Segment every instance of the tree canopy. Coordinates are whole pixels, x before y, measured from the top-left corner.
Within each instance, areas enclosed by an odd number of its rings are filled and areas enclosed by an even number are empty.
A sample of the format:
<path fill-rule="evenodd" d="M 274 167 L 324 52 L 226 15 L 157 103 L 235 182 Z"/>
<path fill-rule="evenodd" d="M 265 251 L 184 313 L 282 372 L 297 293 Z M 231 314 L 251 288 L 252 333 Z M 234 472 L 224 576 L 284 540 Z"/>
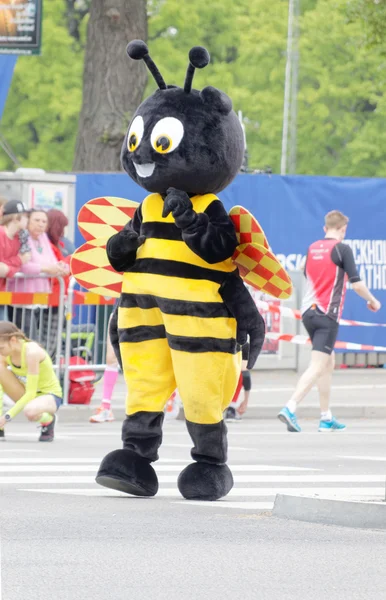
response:
<path fill-rule="evenodd" d="M 364 37 L 366 43 L 369 47 L 376 46 L 380 46 L 384 54 L 386 51 L 386 4 L 384 0 L 349 0 L 347 4 L 347 13 L 348 17 L 351 22 L 359 22 L 362 24 Z"/>
<path fill-rule="evenodd" d="M 148 43 L 151 54 L 168 84 L 183 85 L 189 51 L 192 45 L 205 45 L 211 53 L 211 65 L 195 74 L 194 86 L 200 89 L 206 85 L 218 86 L 231 96 L 236 111 L 241 111 L 245 120 L 250 167 L 258 169 L 268 165 L 278 174 L 280 165 L 288 6 L 288 1 L 254 0 L 194 0 L 148 0 Z M 298 96 L 297 173 L 330 175 L 386 177 L 385 82 L 386 57 L 379 46 L 369 49 L 364 42 L 363 22 L 348 14 L 348 0 L 301 0 L 299 92 Z M 43 45 L 41 57 L 19 57 L 10 93 L 1 125 L 1 131 L 24 166 L 39 167 L 49 170 L 71 170 L 81 104 L 83 63 L 88 1 L 52 0 L 44 4 Z M 84 13 L 75 15 L 76 25 L 71 21 L 74 34 L 70 35 L 70 10 L 74 5 L 84 7 Z M 0 169 L 12 168 L 11 161 L 0 153 Z M 155 88 L 154 82 L 149 78 L 145 96 Z"/>

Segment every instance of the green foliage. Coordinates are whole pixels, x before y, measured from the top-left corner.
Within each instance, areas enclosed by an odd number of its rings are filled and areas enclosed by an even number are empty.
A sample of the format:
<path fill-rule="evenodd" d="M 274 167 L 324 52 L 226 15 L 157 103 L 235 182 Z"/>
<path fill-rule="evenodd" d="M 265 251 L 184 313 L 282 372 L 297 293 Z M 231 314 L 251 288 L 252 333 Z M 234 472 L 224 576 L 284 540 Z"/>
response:
<path fill-rule="evenodd" d="M 195 75 L 194 86 L 201 90 L 206 84 L 220 87 L 232 97 L 235 110 L 242 111 L 246 124 L 250 168 L 261 168 L 269 164 L 275 172 L 279 172 L 281 145 L 288 6 L 288 0 L 211 0 L 148 0 L 150 51 L 168 84 L 183 85 L 188 59 L 188 51 L 192 45 L 205 45 L 211 53 L 211 65 Z M 298 138 L 297 173 L 357 176 L 386 176 L 386 141 L 385 60 L 379 48 L 368 50 L 364 42 L 363 24 L 347 14 L 347 0 L 301 0 L 302 14 L 301 18 L 300 59 L 298 106 Z M 1 130 L 24 166 L 39 166 L 48 170 L 71 170 L 82 91 L 83 49 L 68 33 L 65 16 L 67 0 L 51 0 L 45 3 L 42 57 L 19 57 L 11 91 L 1 126 Z M 5 156 L 0 153 L 0 169 L 13 167 Z M 86 19 L 81 22 L 81 37 L 84 41 Z M 154 83 L 150 77 L 146 95 L 154 89 Z"/>
<path fill-rule="evenodd" d="M 366 43 L 370 47 L 379 45 L 386 53 L 386 4 L 385 0 L 349 0 L 347 4 L 347 14 L 350 22 L 360 22 L 362 25 Z"/>
<path fill-rule="evenodd" d="M 81 105 L 82 89 L 83 51 L 70 36 L 67 30 L 64 17 L 65 7 L 62 0 L 51 0 L 44 3 L 44 11 L 42 56 L 22 56 L 18 57 L 12 84 L 1 124 L 1 130 L 23 167 L 39 167 L 52 171 L 62 171 L 71 170 L 76 138 L 78 118 Z M 0 169 L 13 169 L 13 164 L 3 152 L 0 152 Z"/>
<path fill-rule="evenodd" d="M 277 167 L 280 159 L 281 130 L 283 103 L 283 78 L 285 66 L 286 33 L 287 21 L 287 2 L 272 3 L 266 0 L 211 0 L 197 0 L 193 3 L 179 0 L 167 0 L 151 18 L 149 43 L 152 54 L 168 83 L 182 85 L 188 62 L 188 51 L 192 45 L 205 45 L 211 54 L 211 65 L 202 71 L 195 74 L 194 86 L 201 90 L 206 84 L 221 88 L 231 96 L 236 110 L 240 110 L 247 119 L 247 130 L 250 159 L 250 164 L 262 167 L 267 164 Z M 150 80 L 148 92 L 154 89 L 154 83 Z"/>
<path fill-rule="evenodd" d="M 384 125 L 386 114 L 386 105 L 384 93 L 386 60 L 377 49 L 369 50 L 362 43 L 361 25 L 357 23 L 348 24 L 344 10 L 346 2 L 342 0 L 320 0 L 316 9 L 305 14 L 301 23 L 300 60 L 300 84 L 298 112 L 298 173 L 361 176 L 386 176 L 386 133 Z"/>

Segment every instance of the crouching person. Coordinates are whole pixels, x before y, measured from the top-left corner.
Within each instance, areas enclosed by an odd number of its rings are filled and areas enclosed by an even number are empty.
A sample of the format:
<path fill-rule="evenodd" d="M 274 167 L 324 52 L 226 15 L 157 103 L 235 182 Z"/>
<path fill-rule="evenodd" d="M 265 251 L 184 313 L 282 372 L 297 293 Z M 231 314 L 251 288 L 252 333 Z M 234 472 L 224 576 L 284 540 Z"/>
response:
<path fill-rule="evenodd" d="M 4 438 L 4 427 L 22 411 L 29 421 L 38 422 L 41 428 L 39 442 L 50 442 L 54 440 L 55 415 L 62 402 L 62 391 L 60 383 L 54 371 L 51 359 L 45 350 L 37 343 L 29 340 L 20 329 L 10 322 L 0 321 L 0 384 L 3 391 L 10 399 L 14 401 L 14 405 L 0 418 L 0 437 Z"/>

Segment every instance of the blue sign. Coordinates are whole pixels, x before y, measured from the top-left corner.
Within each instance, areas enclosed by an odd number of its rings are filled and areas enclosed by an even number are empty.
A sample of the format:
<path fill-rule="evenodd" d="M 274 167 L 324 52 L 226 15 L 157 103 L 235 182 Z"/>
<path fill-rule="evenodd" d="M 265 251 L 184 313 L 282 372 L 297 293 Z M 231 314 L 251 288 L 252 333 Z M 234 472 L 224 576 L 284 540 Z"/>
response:
<path fill-rule="evenodd" d="M 314 241 L 323 237 L 324 214 L 332 210 L 340 210 L 350 218 L 346 240 L 352 247 L 361 277 L 383 305 L 381 311 L 375 314 L 367 310 L 366 302 L 357 296 L 353 290 L 348 290 L 343 318 L 371 322 L 386 322 L 386 238 L 385 234 L 386 214 L 386 179 L 374 179 L 263 175 L 246 175 L 240 174 L 225 191 L 219 195 L 228 211 L 233 205 L 241 205 L 248 209 L 260 222 L 275 253 L 289 272 L 299 267 L 308 247 Z M 139 187 L 125 174 L 109 174 L 81 175 L 77 176 L 77 210 L 91 198 L 105 195 L 116 196 L 142 201 L 147 192 Z M 367 344 L 386 346 L 386 328 L 340 327 L 339 340 Z M 82 237 L 78 234 L 77 245 L 83 243 Z"/>
<path fill-rule="evenodd" d="M 13 73 L 17 58 L 17 56 L 12 55 L 8 56 L 4 55 L 0 55 L 0 123 L 5 105 L 9 89 L 11 84 Z"/>

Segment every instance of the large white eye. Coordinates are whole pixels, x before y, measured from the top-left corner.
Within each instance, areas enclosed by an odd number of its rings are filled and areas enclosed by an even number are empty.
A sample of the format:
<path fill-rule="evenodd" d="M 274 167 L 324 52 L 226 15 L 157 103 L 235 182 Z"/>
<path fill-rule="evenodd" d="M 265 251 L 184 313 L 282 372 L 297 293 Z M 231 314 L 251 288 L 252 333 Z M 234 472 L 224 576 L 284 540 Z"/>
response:
<path fill-rule="evenodd" d="M 184 134 L 184 128 L 181 121 L 172 117 L 167 117 L 162 119 L 155 125 L 151 134 L 151 143 L 155 151 L 162 154 L 174 151 L 180 143 Z"/>
<path fill-rule="evenodd" d="M 127 139 L 127 147 L 130 152 L 134 152 L 138 147 L 142 139 L 144 131 L 144 122 L 142 116 L 137 116 L 133 121 L 130 127 L 129 133 Z"/>

